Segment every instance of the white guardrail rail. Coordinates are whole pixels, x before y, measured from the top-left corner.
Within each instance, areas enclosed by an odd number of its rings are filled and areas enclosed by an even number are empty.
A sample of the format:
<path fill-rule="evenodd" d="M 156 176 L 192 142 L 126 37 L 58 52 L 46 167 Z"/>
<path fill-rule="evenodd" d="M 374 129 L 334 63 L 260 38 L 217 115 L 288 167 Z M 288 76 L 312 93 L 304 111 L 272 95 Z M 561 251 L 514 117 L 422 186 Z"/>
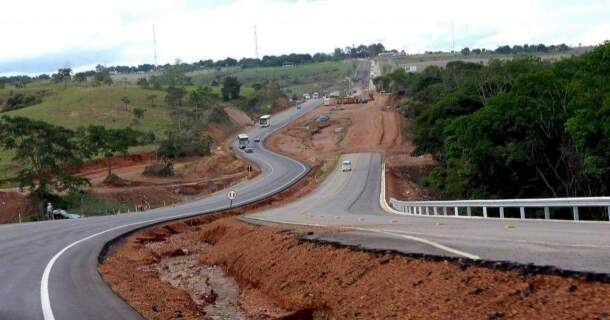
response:
<path fill-rule="evenodd" d="M 401 201 L 391 198 L 389 203 L 398 214 L 433 216 L 473 217 L 506 219 L 504 218 L 523 219 L 559 220 L 588 221 L 610 221 L 610 197 L 588 197 L 584 198 L 565 198 L 531 199 L 483 200 L 430 201 Z"/>

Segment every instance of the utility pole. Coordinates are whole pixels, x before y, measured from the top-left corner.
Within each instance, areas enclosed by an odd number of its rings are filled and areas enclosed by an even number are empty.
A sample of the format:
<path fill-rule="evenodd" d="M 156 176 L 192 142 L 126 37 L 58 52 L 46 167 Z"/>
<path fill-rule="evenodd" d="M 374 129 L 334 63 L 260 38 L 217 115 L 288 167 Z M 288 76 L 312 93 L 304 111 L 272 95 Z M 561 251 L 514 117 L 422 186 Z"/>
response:
<path fill-rule="evenodd" d="M 259 59 L 258 44 L 257 27 L 258 26 L 254 25 L 254 36 L 255 54 L 255 58 L 258 59 Z"/>
<path fill-rule="evenodd" d="M 453 31 L 453 21 L 451 21 L 451 53 L 455 53 L 455 33 Z"/>
<path fill-rule="evenodd" d="M 152 28 L 153 34 L 153 43 L 154 61 L 154 68 L 155 70 L 158 62 L 157 59 L 157 47 L 156 36 L 155 27 L 154 24 Z"/>

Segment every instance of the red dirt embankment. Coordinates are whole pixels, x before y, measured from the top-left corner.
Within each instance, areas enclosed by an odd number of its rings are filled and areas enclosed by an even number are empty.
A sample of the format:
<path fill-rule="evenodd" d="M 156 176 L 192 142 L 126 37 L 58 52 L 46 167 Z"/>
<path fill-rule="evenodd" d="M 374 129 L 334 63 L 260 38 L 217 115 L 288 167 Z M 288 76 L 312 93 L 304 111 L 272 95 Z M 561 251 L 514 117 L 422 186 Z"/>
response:
<path fill-rule="evenodd" d="M 24 217 L 29 210 L 26 196 L 21 193 L 12 191 L 0 192 L 0 224 L 8 223 L 17 222 L 20 214 Z"/>
<path fill-rule="evenodd" d="M 166 257 L 181 255 L 198 257 L 201 265 L 219 266 L 240 285 L 239 304 L 250 318 L 283 318 L 264 311 L 269 305 L 282 312 L 282 316 L 292 315 L 292 319 L 604 319 L 610 316 L 610 305 L 606 302 L 610 293 L 610 284 L 548 275 L 526 275 L 513 271 L 501 271 L 480 267 L 468 267 L 447 261 L 430 261 L 401 256 L 390 253 L 372 253 L 302 241 L 299 236 L 313 232 L 333 232 L 314 228 L 290 229 L 255 226 L 230 219 L 204 217 L 189 221 L 175 223 L 168 227 L 141 232 L 134 236 L 100 267 L 106 281 L 148 319 L 173 319 L 179 317 L 189 319 L 206 319 L 202 311 L 206 303 L 195 305 L 187 292 L 160 281 L 153 266 Z M 155 246 L 146 246 L 153 241 Z"/>

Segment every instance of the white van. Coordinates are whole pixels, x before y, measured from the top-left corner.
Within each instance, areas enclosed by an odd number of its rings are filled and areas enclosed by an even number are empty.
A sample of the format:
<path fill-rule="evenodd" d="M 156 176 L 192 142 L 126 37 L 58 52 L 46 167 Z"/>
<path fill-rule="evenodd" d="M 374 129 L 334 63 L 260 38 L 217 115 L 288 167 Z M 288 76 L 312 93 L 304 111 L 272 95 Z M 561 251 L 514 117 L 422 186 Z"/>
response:
<path fill-rule="evenodd" d="M 348 160 L 344 160 L 343 162 L 342 160 L 341 168 L 342 172 L 345 172 L 352 171 L 351 163 L 352 162 Z"/>

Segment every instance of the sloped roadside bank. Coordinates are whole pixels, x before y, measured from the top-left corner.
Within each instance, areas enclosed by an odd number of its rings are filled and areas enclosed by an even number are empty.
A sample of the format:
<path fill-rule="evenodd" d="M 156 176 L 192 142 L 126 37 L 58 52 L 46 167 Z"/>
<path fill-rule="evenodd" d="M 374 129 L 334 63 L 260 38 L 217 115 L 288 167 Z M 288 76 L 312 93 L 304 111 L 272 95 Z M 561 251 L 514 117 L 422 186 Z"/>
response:
<path fill-rule="evenodd" d="M 517 270 L 502 271 L 480 266 L 470 266 L 442 259 L 436 260 L 420 259 L 387 252 L 371 252 L 304 240 L 307 235 L 341 231 L 311 228 L 285 228 L 252 225 L 221 216 L 208 216 L 144 231 L 134 235 L 100 266 L 100 271 L 115 290 L 148 319 L 206 319 L 202 311 L 213 299 L 198 305 L 192 299 L 192 292 L 174 287 L 160 280 L 153 266 L 173 257 L 189 257 L 201 267 L 221 269 L 239 285 L 238 304 L 249 318 L 314 319 L 386 319 L 401 318 L 424 319 L 543 319 L 603 319 L 610 316 L 610 305 L 606 303 L 610 292 L 610 283 L 587 281 L 582 278 L 535 274 Z M 184 274 L 191 281 L 205 283 L 209 278 L 198 278 L 196 271 Z M 276 312 L 267 312 L 274 307 Z"/>

